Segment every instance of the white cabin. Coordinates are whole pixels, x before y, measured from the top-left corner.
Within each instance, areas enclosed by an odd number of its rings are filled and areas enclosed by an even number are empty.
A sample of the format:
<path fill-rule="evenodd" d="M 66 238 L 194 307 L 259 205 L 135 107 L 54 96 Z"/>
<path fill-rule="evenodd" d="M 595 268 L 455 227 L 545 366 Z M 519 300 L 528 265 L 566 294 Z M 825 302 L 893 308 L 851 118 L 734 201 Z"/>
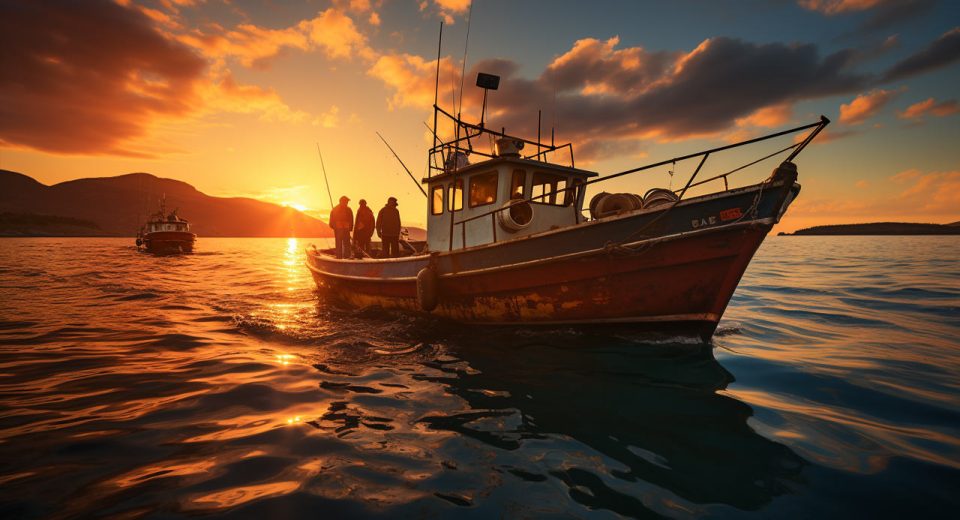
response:
<path fill-rule="evenodd" d="M 165 220 L 161 214 L 159 219 L 149 221 L 145 226 L 145 232 L 147 233 L 172 231 L 181 232 L 190 232 L 190 227 L 189 222 L 180 218 L 174 214 L 169 215 Z"/>
<path fill-rule="evenodd" d="M 586 220 L 581 213 L 584 201 L 585 183 L 588 178 L 598 176 L 593 172 L 519 157 L 501 156 L 423 179 L 428 192 L 427 241 L 430 250 L 439 252 L 510 240 L 532 234 L 577 224 Z"/>

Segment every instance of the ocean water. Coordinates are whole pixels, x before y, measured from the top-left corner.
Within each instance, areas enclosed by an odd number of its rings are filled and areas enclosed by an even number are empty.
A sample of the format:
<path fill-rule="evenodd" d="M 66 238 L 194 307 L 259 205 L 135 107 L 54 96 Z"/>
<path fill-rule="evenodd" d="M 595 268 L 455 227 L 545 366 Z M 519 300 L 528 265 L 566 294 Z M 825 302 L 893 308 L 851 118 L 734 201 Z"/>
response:
<path fill-rule="evenodd" d="M 770 237 L 753 260 L 711 344 L 573 329 L 537 330 L 465 327 L 405 314 L 340 309 L 321 300 L 303 263 L 303 239 L 201 239 L 194 255 L 158 257 L 136 252 L 130 239 L 0 239 L 0 513 L 2 517 L 380 517 L 425 518 L 954 517 L 960 501 L 960 241 L 957 237 Z"/>

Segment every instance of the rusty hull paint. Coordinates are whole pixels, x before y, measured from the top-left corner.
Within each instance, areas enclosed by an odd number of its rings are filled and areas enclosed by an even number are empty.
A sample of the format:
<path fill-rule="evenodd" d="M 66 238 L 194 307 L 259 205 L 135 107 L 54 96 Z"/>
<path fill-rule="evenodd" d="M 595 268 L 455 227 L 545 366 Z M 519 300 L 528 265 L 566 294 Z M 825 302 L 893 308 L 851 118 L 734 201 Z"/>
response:
<path fill-rule="evenodd" d="M 634 255 L 602 251 L 583 257 L 535 265 L 440 278 L 441 303 L 432 313 L 461 322 L 537 324 L 619 322 L 645 322 L 664 325 L 695 321 L 701 334 L 711 334 L 752 257 L 771 226 L 756 225 L 660 242 Z M 354 307 L 380 307 L 417 311 L 415 281 L 393 282 L 355 280 L 332 278 L 310 269 L 320 290 Z"/>

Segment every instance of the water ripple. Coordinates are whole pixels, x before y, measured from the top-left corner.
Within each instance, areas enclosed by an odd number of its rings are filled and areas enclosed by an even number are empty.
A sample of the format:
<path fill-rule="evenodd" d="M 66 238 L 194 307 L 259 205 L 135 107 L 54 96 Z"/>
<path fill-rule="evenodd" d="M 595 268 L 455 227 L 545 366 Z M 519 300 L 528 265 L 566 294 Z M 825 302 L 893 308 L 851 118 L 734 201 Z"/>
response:
<path fill-rule="evenodd" d="M 123 239 L 3 239 L 0 249 L 0 508 L 3 517 L 142 516 L 186 517 L 201 514 L 260 518 L 277 516 L 390 517 L 787 517 L 938 516 L 959 506 L 954 486 L 960 479 L 960 265 L 960 242 L 950 237 L 774 237 L 760 248 L 711 344 L 573 329 L 536 330 L 463 327 L 425 317 L 373 309 L 355 312 L 324 303 L 303 264 L 304 240 L 202 239 L 199 254 L 163 257 L 140 254 Z"/>

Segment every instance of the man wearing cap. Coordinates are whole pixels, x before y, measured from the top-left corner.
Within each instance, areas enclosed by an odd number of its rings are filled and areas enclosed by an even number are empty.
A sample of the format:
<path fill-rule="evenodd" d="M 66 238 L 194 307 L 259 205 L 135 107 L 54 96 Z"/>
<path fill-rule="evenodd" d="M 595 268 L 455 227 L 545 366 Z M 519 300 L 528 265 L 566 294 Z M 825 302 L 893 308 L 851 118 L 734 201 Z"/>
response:
<path fill-rule="evenodd" d="M 335 250 L 337 258 L 351 258 L 350 232 L 353 228 L 353 212 L 348 206 L 349 198 L 343 195 L 339 200 L 339 204 L 331 210 L 329 225 L 333 229 L 335 237 Z"/>
<path fill-rule="evenodd" d="M 375 224 L 374 215 L 364 199 L 360 199 L 354 228 L 354 248 L 358 258 L 363 258 L 364 255 L 370 256 L 370 244 L 371 238 L 374 232 Z"/>
<path fill-rule="evenodd" d="M 397 208 L 398 204 L 396 197 L 390 197 L 385 205 L 379 212 L 376 221 L 376 230 L 377 234 L 381 239 L 383 246 L 381 257 L 386 258 L 393 258 L 399 256 L 399 239 L 401 228 L 401 224 L 399 212 Z"/>

